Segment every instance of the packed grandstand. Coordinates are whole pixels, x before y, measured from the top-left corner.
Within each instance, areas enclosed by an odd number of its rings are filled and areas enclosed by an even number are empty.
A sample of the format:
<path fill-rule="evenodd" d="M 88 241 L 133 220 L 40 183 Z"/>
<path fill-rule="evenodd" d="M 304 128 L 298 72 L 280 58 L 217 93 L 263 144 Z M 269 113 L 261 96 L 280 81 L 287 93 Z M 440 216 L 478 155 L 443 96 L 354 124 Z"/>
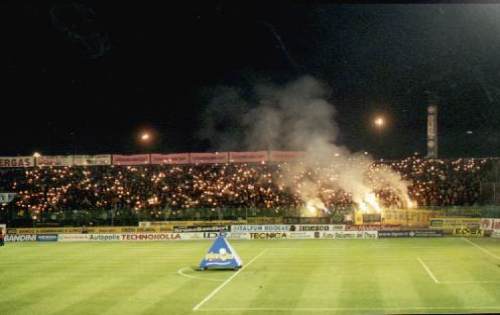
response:
<path fill-rule="evenodd" d="M 250 215 L 269 216 L 294 216 L 293 209 L 303 208 L 303 202 L 297 192 L 305 179 L 314 180 L 324 167 L 311 168 L 296 176 L 292 187 L 282 185 L 280 180 L 290 165 L 301 162 L 290 158 L 293 154 L 281 155 L 281 160 L 263 159 L 256 156 L 253 162 L 238 162 L 233 159 L 217 160 L 201 158 L 193 163 L 187 160 L 183 162 L 182 155 L 171 155 L 182 159 L 168 163 L 155 163 L 154 155 L 139 155 L 135 157 L 113 156 L 101 156 L 78 162 L 76 157 L 58 157 L 58 163 L 50 163 L 50 159 L 40 160 L 37 165 L 29 159 L 23 166 L 22 159 L 11 158 L 9 163 L 4 158 L 0 174 L 0 192 L 16 194 L 12 202 L 0 205 L 5 222 L 12 226 L 31 224 L 30 222 L 45 223 L 56 222 L 69 225 L 109 225 L 111 219 L 113 224 L 134 225 L 141 220 L 204 219 L 236 219 Z M 471 206 L 487 202 L 484 191 L 496 168 L 496 159 L 456 159 L 452 160 L 430 159 L 414 156 L 402 160 L 373 162 L 367 175 L 368 179 L 382 167 L 388 166 L 409 183 L 408 194 L 418 207 Z M 320 215 L 336 218 L 333 223 L 341 223 L 354 206 L 351 194 L 337 188 L 331 183 L 319 183 L 319 196 L 329 212 Z M 404 209 L 403 201 L 388 188 L 375 191 L 378 200 L 385 209 Z M 331 168 L 335 169 L 335 162 L 333 158 Z"/>

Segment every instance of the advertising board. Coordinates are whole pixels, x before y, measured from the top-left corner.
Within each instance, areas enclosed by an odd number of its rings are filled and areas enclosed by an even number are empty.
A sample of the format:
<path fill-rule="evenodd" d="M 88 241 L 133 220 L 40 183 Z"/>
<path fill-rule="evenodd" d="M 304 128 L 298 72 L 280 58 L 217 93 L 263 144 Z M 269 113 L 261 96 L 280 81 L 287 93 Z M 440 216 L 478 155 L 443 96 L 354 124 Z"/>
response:
<path fill-rule="evenodd" d="M 461 227 L 463 228 L 459 228 L 453 229 L 453 234 L 454 236 L 469 237 L 481 237 L 484 235 L 484 231 L 479 228 L 475 228 L 473 229 L 466 227 Z"/>
<path fill-rule="evenodd" d="M 429 227 L 432 229 L 449 230 L 453 230 L 459 228 L 466 227 L 470 229 L 476 230 L 480 229 L 481 223 L 481 218 L 431 218 L 429 222 Z"/>
<path fill-rule="evenodd" d="M 34 160 L 35 158 L 31 156 L 21 156 L 17 157 L 0 157 L 0 168 L 5 168 L 24 167 L 32 167 L 35 165 Z"/>
<path fill-rule="evenodd" d="M 491 218 L 481 218 L 480 221 L 480 226 L 482 230 L 486 231 L 490 231 L 494 229 L 493 227 L 495 219 Z"/>
<path fill-rule="evenodd" d="M 172 231 L 177 233 L 184 232 L 226 232 L 230 231 L 230 226 L 228 225 L 211 226 L 209 225 L 203 226 L 205 225 L 197 225 L 193 226 L 174 226 Z"/>
<path fill-rule="evenodd" d="M 5 237 L 5 241 L 8 242 L 23 242 L 36 241 L 36 235 L 34 234 L 25 234 L 21 235 L 13 234 L 7 234 Z"/>
<path fill-rule="evenodd" d="M 378 237 L 381 238 L 404 238 L 409 237 L 407 238 L 416 237 L 442 237 L 443 235 L 443 231 L 441 230 L 408 230 L 404 231 L 386 230 L 380 230 L 382 231 L 378 231 Z"/>
<path fill-rule="evenodd" d="M 334 231 L 330 232 L 321 232 L 320 236 L 324 239 L 373 239 L 378 237 L 378 235 L 377 231 Z"/>
<path fill-rule="evenodd" d="M 250 239 L 263 239 L 267 240 L 284 239 L 288 239 L 289 237 L 288 233 L 284 232 L 250 232 L 249 235 L 250 235 Z"/>
<path fill-rule="evenodd" d="M 290 230 L 290 225 L 232 225 L 231 228 L 231 232 L 286 232 Z"/>
<path fill-rule="evenodd" d="M 230 231 L 228 239 L 232 239 L 249 240 L 250 238 L 250 233 L 243 233 L 235 232 L 231 232 Z"/>
<path fill-rule="evenodd" d="M 293 239 L 310 239 L 319 238 L 320 234 L 320 232 L 316 231 L 304 231 L 302 232 L 290 232 L 286 234 L 288 234 L 288 238 Z"/>
<path fill-rule="evenodd" d="M 86 234 L 89 235 L 89 241 L 120 241 L 120 234 Z"/>
<path fill-rule="evenodd" d="M 58 241 L 58 234 L 40 234 L 36 236 L 36 241 L 39 242 L 54 242 Z"/>
<path fill-rule="evenodd" d="M 142 234 L 123 234 L 119 235 L 121 241 L 155 241 L 176 240 L 181 240 L 182 238 L 180 233 L 144 233 Z"/>
<path fill-rule="evenodd" d="M 90 239 L 90 234 L 59 234 L 58 239 L 59 242 L 72 242 L 85 241 L 89 241 Z"/>
<path fill-rule="evenodd" d="M 345 230 L 345 225 L 336 225 L 320 224 L 314 225 L 316 224 L 303 224 L 301 225 L 292 225 L 290 226 L 290 230 L 291 232 L 296 231 L 330 231 Z"/>

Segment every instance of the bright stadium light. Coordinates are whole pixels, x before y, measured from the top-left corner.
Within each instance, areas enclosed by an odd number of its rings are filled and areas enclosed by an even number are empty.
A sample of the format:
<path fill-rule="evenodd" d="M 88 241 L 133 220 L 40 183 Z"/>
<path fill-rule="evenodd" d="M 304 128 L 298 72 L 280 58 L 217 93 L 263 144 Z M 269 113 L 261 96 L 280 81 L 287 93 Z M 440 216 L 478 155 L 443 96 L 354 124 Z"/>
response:
<path fill-rule="evenodd" d="M 373 122 L 375 126 L 376 127 L 380 129 L 384 127 L 385 125 L 385 119 L 381 116 L 377 116 L 374 120 Z"/>
<path fill-rule="evenodd" d="M 139 140 L 140 138 L 141 142 L 145 143 L 150 141 L 151 139 L 152 138 L 150 133 L 148 132 L 142 132 L 139 136 Z"/>
<path fill-rule="evenodd" d="M 33 155 L 33 157 L 37 158 L 41 157 L 41 154 L 38 152 L 34 152 Z"/>

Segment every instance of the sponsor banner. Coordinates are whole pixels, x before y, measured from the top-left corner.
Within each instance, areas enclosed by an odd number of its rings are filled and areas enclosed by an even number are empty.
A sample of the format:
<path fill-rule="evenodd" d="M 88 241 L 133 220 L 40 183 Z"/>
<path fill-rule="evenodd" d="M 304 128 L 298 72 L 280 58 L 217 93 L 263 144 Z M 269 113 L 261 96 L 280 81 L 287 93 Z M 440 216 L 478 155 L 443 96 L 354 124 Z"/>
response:
<path fill-rule="evenodd" d="M 443 235 L 443 231 L 441 230 L 411 230 L 405 231 L 385 230 L 381 230 L 383 231 L 378 231 L 378 237 L 381 238 L 391 238 L 410 237 L 408 238 L 415 237 L 442 237 Z"/>
<path fill-rule="evenodd" d="M 36 235 L 32 234 L 17 235 L 15 234 L 7 234 L 5 237 L 5 241 L 8 242 L 21 242 L 36 241 Z"/>
<path fill-rule="evenodd" d="M 362 225 L 348 225 L 344 228 L 350 231 L 369 231 L 388 230 L 400 230 L 401 226 L 399 225 L 390 225 L 370 224 L 364 224 Z"/>
<path fill-rule="evenodd" d="M 272 161 L 278 162 L 291 161 L 296 160 L 302 158 L 305 154 L 305 152 L 299 151 L 270 151 L 269 154 L 269 160 Z"/>
<path fill-rule="evenodd" d="M 73 156 L 41 156 L 36 158 L 36 165 L 41 167 L 46 166 L 69 166 L 73 165 Z"/>
<path fill-rule="evenodd" d="M 180 233 L 145 233 L 143 234 L 123 234 L 119 235 L 121 241 L 154 241 L 175 240 L 181 240 L 182 238 Z M 184 236 L 187 237 L 189 236 Z"/>
<path fill-rule="evenodd" d="M 484 235 L 484 231 L 479 228 L 475 228 L 461 227 L 462 228 L 457 228 L 453 230 L 453 235 L 455 236 L 476 237 L 481 237 Z"/>
<path fill-rule="evenodd" d="M 151 154 L 151 164 L 190 164 L 189 153 L 181 153 L 179 154 Z"/>
<path fill-rule="evenodd" d="M 221 232 L 223 233 L 215 232 L 202 232 L 204 233 L 199 233 L 197 234 L 202 234 L 204 239 L 215 239 L 220 235 L 221 235 L 226 238 L 230 238 L 230 233 L 228 232 Z M 193 234 L 195 233 L 190 233 Z"/>
<path fill-rule="evenodd" d="M 0 193 L 0 204 L 7 204 L 11 202 L 14 198 L 16 195 L 16 193 Z"/>
<path fill-rule="evenodd" d="M 326 225 L 328 224 L 320 225 L 305 224 L 303 225 L 291 225 L 290 227 L 290 231 L 330 231 L 341 230 L 345 230 L 345 225 Z"/>
<path fill-rule="evenodd" d="M 321 234 L 321 238 L 328 239 L 371 239 L 378 238 L 378 232 L 376 231 L 334 231 L 332 232 L 320 232 Z"/>
<path fill-rule="evenodd" d="M 480 222 L 480 226 L 482 230 L 486 231 L 490 231 L 493 230 L 493 227 L 495 219 L 491 218 L 481 218 Z"/>
<path fill-rule="evenodd" d="M 174 232 L 226 232 L 230 231 L 230 226 L 226 225 L 222 226 L 205 226 L 202 225 L 198 226 L 174 226 L 173 229 Z"/>
<path fill-rule="evenodd" d="M 319 238 L 320 234 L 319 232 L 311 231 L 305 231 L 303 232 L 288 232 L 288 238 L 293 239 L 310 239 Z"/>
<path fill-rule="evenodd" d="M 136 155 L 112 155 L 112 159 L 113 165 L 142 165 L 149 164 L 150 160 L 149 158 L 149 154 L 138 154 Z"/>
<path fill-rule="evenodd" d="M 430 228 L 440 229 L 447 230 L 453 230 L 464 227 L 475 230 L 480 229 L 481 219 L 477 218 L 431 218 L 430 221 Z"/>
<path fill-rule="evenodd" d="M 90 234 L 59 234 L 58 239 L 59 242 L 72 242 L 85 241 L 89 241 L 90 239 Z"/>
<path fill-rule="evenodd" d="M 203 232 L 190 232 L 186 233 L 180 233 L 180 239 L 185 240 L 201 240 L 205 239 L 205 236 Z"/>
<path fill-rule="evenodd" d="M 250 238 L 250 233 L 244 233 L 230 232 L 228 236 L 229 239 L 240 239 L 249 240 Z"/>
<path fill-rule="evenodd" d="M 41 234 L 36 236 L 36 241 L 41 242 L 54 242 L 58 241 L 58 234 Z"/>
<path fill-rule="evenodd" d="M 268 152 L 266 151 L 256 151 L 254 152 L 229 152 L 229 161 L 232 163 L 259 163 L 263 162 L 268 161 Z"/>
<path fill-rule="evenodd" d="M 107 154 L 109 155 L 74 155 L 73 157 L 73 161 L 74 165 L 83 166 L 87 165 L 92 166 L 107 165 L 111 165 L 111 155 Z"/>
<path fill-rule="evenodd" d="M 384 209 L 382 220 L 384 224 L 399 225 L 419 227 L 424 227 L 428 226 L 430 219 L 434 217 L 439 217 L 442 213 L 439 211 L 434 211 L 418 209 Z"/>
<path fill-rule="evenodd" d="M 222 234 L 217 232 L 188 232 L 186 233 L 178 233 L 178 236 L 179 234 L 181 240 L 198 240 L 211 239 L 215 239 L 220 235 L 225 236 L 223 237 L 229 238 L 231 233 L 227 232 L 223 232 Z"/>
<path fill-rule="evenodd" d="M 250 235 L 250 239 L 287 239 L 289 238 L 289 234 L 285 232 L 263 232 L 259 233 L 255 232 L 250 232 L 249 235 Z"/>
<path fill-rule="evenodd" d="M 0 168 L 5 168 L 24 167 L 31 167 L 35 166 L 35 158 L 31 156 L 20 156 L 18 157 L 0 157 Z"/>
<path fill-rule="evenodd" d="M 231 232 L 288 232 L 290 229 L 290 225 L 232 225 L 231 228 Z"/>
<path fill-rule="evenodd" d="M 119 241 L 121 240 L 120 236 L 122 236 L 119 234 L 86 234 L 89 235 L 88 241 Z"/>
<path fill-rule="evenodd" d="M 495 219 L 493 222 L 493 230 L 500 230 L 500 219 Z"/>
<path fill-rule="evenodd" d="M 500 230 L 493 230 L 491 237 L 498 238 L 500 238 Z"/>
<path fill-rule="evenodd" d="M 223 164 L 228 162 L 228 152 L 215 152 L 213 153 L 190 153 L 190 162 L 194 164 Z"/>

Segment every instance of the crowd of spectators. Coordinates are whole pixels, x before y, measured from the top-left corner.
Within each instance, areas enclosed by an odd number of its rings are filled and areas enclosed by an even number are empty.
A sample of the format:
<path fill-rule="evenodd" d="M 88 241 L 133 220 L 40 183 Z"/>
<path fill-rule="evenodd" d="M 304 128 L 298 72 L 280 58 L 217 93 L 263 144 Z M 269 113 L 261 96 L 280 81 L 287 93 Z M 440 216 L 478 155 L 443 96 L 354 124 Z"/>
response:
<path fill-rule="evenodd" d="M 161 215 L 162 211 L 181 211 L 185 209 L 218 209 L 247 208 L 266 209 L 272 213 L 284 208 L 300 208 L 304 203 L 292 185 L 299 187 L 306 176 L 309 180 L 322 171 L 321 169 L 311 169 L 299 176 L 295 176 L 293 185 L 283 183 L 283 179 L 288 163 L 250 164 L 192 165 L 103 166 L 44 167 L 8 169 L 0 169 L 0 192 L 14 192 L 18 195 L 10 205 L 1 205 L 0 209 L 9 207 L 20 213 L 35 217 L 43 213 L 62 213 L 80 209 L 91 210 L 128 209 L 132 211 L 149 211 L 153 217 Z M 472 205 L 480 202 L 480 184 L 488 172 L 489 159 L 472 159 L 440 160 L 411 157 L 403 160 L 387 162 L 377 161 L 372 164 L 370 171 L 375 173 L 379 167 L 389 167 L 400 174 L 409 184 L 409 197 L 420 206 Z M 330 211 L 339 211 L 353 206 L 352 195 L 340 189 L 332 189 L 330 185 L 320 185 L 319 196 Z M 389 191 L 380 190 L 375 193 L 383 205 L 389 207 L 401 207 L 401 201 L 397 196 Z"/>

